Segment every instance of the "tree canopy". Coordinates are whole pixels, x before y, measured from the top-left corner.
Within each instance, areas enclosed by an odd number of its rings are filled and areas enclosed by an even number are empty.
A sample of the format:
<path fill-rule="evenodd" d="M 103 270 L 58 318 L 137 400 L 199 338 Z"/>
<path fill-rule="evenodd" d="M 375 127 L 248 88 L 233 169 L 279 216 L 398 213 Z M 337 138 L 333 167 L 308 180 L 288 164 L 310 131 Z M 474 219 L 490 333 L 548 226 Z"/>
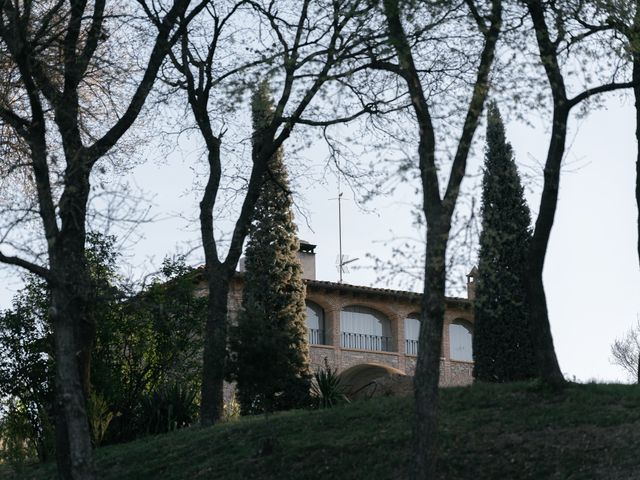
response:
<path fill-rule="evenodd" d="M 487 113 L 487 127 L 481 210 L 482 220 L 482 231 L 480 236 L 479 275 L 474 303 L 475 311 L 475 323 L 473 341 L 474 377 L 478 380 L 492 382 L 508 382 L 528 379 L 536 376 L 536 363 L 529 332 L 525 285 L 526 263 L 530 238 L 530 215 L 510 144 L 506 141 L 504 125 L 497 104 L 490 103 Z"/>
<path fill-rule="evenodd" d="M 308 405 L 310 385 L 305 298 L 306 289 L 302 279 L 302 268 L 298 256 L 299 244 L 293 219 L 292 204 L 283 152 L 281 147 L 269 162 L 256 206 L 245 253 L 245 268 L 242 307 L 232 339 L 234 363 L 234 377 L 237 381 L 238 395 L 242 411 L 246 413 L 259 413 Z M 273 113 L 273 102 L 266 82 L 262 82 L 253 95 L 252 104 L 254 130 L 258 132 L 266 126 Z"/>

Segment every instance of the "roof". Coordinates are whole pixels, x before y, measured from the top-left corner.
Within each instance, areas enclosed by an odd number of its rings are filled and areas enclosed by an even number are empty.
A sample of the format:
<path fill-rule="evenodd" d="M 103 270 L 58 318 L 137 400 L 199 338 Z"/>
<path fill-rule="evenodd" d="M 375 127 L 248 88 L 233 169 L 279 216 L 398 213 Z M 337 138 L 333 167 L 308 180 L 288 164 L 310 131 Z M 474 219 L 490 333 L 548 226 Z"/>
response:
<path fill-rule="evenodd" d="M 347 293 L 371 295 L 399 298 L 417 302 L 421 300 L 422 294 L 417 292 L 356 285 L 327 281 L 307 279 L 303 279 L 307 286 L 315 288 L 342 292 Z M 471 302 L 467 298 L 455 297 L 445 297 L 445 302 L 449 304 L 467 308 L 471 306 Z M 200 266 L 195 271 L 196 275 L 205 275 L 204 266 Z M 244 272 L 235 272 L 234 279 L 243 280 Z"/>
<path fill-rule="evenodd" d="M 359 294 L 365 294 L 390 297 L 401 298 L 413 301 L 420 301 L 422 297 L 422 293 L 407 291 L 356 285 L 326 281 L 305 279 L 306 286 L 314 287 L 320 289 L 324 289 Z M 453 297 L 446 297 L 445 302 L 462 306 L 470 306 L 471 302 L 467 298 Z"/>

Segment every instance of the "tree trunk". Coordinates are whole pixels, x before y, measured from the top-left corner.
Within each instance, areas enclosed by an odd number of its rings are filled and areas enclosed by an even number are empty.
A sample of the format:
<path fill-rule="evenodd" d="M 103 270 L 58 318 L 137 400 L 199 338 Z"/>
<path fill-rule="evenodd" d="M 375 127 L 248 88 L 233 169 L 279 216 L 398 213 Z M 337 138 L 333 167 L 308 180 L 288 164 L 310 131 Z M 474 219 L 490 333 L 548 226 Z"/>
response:
<path fill-rule="evenodd" d="M 637 142 L 636 173 L 636 184 L 635 188 L 636 204 L 638 212 L 637 223 L 637 231 L 638 235 L 637 242 L 638 261 L 640 265 L 640 50 L 640 45 L 635 45 L 633 56 L 632 79 L 636 113 L 636 129 L 635 133 Z M 636 1 L 636 11 L 634 19 L 634 27 L 633 31 L 638 33 L 635 34 L 640 36 L 640 1 Z M 634 41 L 639 42 L 640 38 Z M 640 372 L 639 374 L 639 384 L 640 382 Z"/>
<path fill-rule="evenodd" d="M 448 230 L 438 225 L 429 225 L 427 232 L 427 244 L 424 294 L 422 298 L 422 311 L 418 354 L 414 380 L 415 400 L 415 417 L 413 437 L 413 468 L 411 479 L 420 480 L 434 478 L 435 470 L 435 463 L 438 399 L 438 389 L 440 373 L 441 342 L 445 308 L 445 279 L 446 275 L 445 258 Z"/>
<path fill-rule="evenodd" d="M 82 480 L 95 478 L 85 398 L 82 385 L 79 353 L 81 349 L 78 344 L 76 325 L 83 315 L 81 303 L 62 285 L 53 287 L 51 314 L 54 330 L 56 361 L 56 453 L 59 473 L 64 479 Z"/>
<path fill-rule="evenodd" d="M 86 232 L 85 227 L 87 201 L 90 189 L 89 175 L 84 162 L 78 159 L 75 168 L 67 168 L 66 186 L 59 203 L 62 228 L 49 249 L 50 267 L 53 279 L 51 318 L 54 330 L 56 361 L 56 449 L 60 475 L 69 479 L 95 479 L 95 474 L 92 456 L 92 448 L 86 406 L 90 385 L 89 373 L 91 352 L 95 333 L 95 325 L 92 310 L 91 280 L 85 257 Z"/>
<path fill-rule="evenodd" d="M 209 289 L 207 318 L 204 335 L 204 339 L 201 411 L 201 426 L 211 426 L 222 417 L 224 404 L 223 397 L 223 391 L 225 372 L 225 363 L 227 344 L 227 320 L 229 287 L 230 279 L 221 269 L 208 265 L 207 272 L 207 280 Z"/>
<path fill-rule="evenodd" d="M 530 331 L 537 357 L 537 365 L 540 377 L 544 381 L 551 384 L 562 384 L 564 379 L 557 360 L 550 325 L 545 292 L 543 282 L 543 270 L 548 244 L 557 206 L 561 164 L 564 155 L 566 132 L 569 110 L 565 103 L 554 105 L 554 114 L 550 145 L 544 172 L 544 186 L 538 215 L 528 255 L 527 296 L 529 307 Z"/>

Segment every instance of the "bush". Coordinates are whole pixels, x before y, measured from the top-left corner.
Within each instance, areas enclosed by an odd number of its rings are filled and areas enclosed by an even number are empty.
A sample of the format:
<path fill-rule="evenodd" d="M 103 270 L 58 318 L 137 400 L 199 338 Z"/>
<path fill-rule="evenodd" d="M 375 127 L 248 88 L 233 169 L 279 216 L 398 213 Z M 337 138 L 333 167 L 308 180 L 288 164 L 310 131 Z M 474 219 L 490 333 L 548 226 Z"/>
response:
<path fill-rule="evenodd" d="M 223 421 L 230 421 L 237 420 L 240 416 L 241 412 L 241 408 L 240 404 L 237 400 L 235 394 L 229 399 L 229 401 L 224 404 L 223 409 Z"/>
<path fill-rule="evenodd" d="M 51 456 L 54 450 L 53 435 L 53 427 L 46 412 L 40 411 L 36 415 L 18 400 L 14 398 L 3 405 L 2 417 L 0 421 L 0 463 L 7 463 L 12 465 L 18 472 L 24 464 L 32 461 L 45 460 Z"/>
<path fill-rule="evenodd" d="M 198 412 L 197 393 L 196 389 L 192 387 L 186 387 L 177 383 L 167 384 L 142 398 L 139 417 L 140 427 L 148 434 L 164 433 L 189 426 L 196 421 Z"/>
<path fill-rule="evenodd" d="M 313 375 L 311 390 L 312 396 L 318 408 L 329 408 L 342 403 L 350 403 L 346 393 L 346 389 L 341 383 L 341 378 L 337 373 L 337 369 L 332 369 L 329 364 L 325 356 L 323 367 L 317 369 Z"/>
<path fill-rule="evenodd" d="M 101 396 L 94 392 L 91 392 L 87 405 L 88 415 L 93 445 L 96 447 L 100 446 L 108 428 L 111 422 L 116 415 L 110 411 L 109 407 L 105 399 Z"/>

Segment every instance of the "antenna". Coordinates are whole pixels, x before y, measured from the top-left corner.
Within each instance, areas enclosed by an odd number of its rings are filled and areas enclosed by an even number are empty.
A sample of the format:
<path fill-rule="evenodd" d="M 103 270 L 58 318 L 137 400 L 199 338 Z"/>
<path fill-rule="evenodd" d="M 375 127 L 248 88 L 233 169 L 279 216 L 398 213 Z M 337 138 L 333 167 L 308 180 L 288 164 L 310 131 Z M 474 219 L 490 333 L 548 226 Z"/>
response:
<path fill-rule="evenodd" d="M 341 199 L 343 194 L 340 190 L 339 175 L 338 177 L 338 209 L 339 231 L 339 255 L 338 259 L 339 273 L 339 283 L 343 283 L 343 263 L 342 242 L 342 224 L 341 203 Z"/>
<path fill-rule="evenodd" d="M 349 273 L 348 265 L 360 259 L 358 258 L 351 258 L 347 255 L 343 255 L 336 258 L 336 266 L 340 274 L 340 283 L 342 283 L 342 277 L 343 273 Z"/>
<path fill-rule="evenodd" d="M 359 259 L 357 258 L 350 259 L 348 256 L 342 254 L 342 217 L 341 202 L 343 194 L 340 188 L 340 177 L 339 172 L 337 177 L 338 183 L 338 207 L 339 253 L 338 257 L 336 260 L 336 264 L 339 274 L 339 283 L 343 282 L 343 273 L 349 273 L 348 268 L 345 266 Z"/>

